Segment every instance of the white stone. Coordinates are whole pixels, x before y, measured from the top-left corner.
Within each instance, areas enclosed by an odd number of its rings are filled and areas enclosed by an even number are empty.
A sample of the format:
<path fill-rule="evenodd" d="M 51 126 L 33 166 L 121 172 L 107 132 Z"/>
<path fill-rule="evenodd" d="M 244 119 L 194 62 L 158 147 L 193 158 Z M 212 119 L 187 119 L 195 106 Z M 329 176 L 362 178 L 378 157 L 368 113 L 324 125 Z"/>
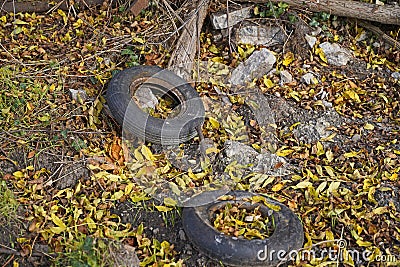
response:
<path fill-rule="evenodd" d="M 144 109 L 146 108 L 150 108 L 154 109 L 157 104 L 158 104 L 158 100 L 151 90 L 151 89 L 144 86 L 140 86 L 136 91 L 135 93 L 135 97 L 140 107 L 140 108 Z"/>
<path fill-rule="evenodd" d="M 391 75 L 391 77 L 397 80 L 400 80 L 400 73 L 398 72 L 393 72 Z"/>
<path fill-rule="evenodd" d="M 76 101 L 81 101 L 85 102 L 88 98 L 88 96 L 85 90 L 81 89 L 76 90 L 74 89 L 69 89 L 69 90 L 71 94 L 72 99 Z"/>
<path fill-rule="evenodd" d="M 284 70 L 280 72 L 281 84 L 290 83 L 293 81 L 293 77 L 292 76 L 287 70 Z"/>
<path fill-rule="evenodd" d="M 334 43 L 325 42 L 319 45 L 319 46 L 323 51 L 328 61 L 328 63 L 337 66 L 343 66 L 347 65 L 347 63 L 352 57 L 351 51 L 348 50 L 341 47 L 338 43 Z"/>
<path fill-rule="evenodd" d="M 306 33 L 305 38 L 311 48 L 313 48 L 317 41 L 317 38 L 313 36 L 311 36 L 307 34 Z"/>
<path fill-rule="evenodd" d="M 254 217 L 250 215 L 246 216 L 245 216 L 244 220 L 246 221 L 244 222 L 253 222 L 254 221 Z"/>
<path fill-rule="evenodd" d="M 304 82 L 309 85 L 311 84 L 315 84 L 315 79 L 316 79 L 314 75 L 315 74 L 310 73 L 306 73 L 308 74 L 303 75 L 301 79 Z"/>

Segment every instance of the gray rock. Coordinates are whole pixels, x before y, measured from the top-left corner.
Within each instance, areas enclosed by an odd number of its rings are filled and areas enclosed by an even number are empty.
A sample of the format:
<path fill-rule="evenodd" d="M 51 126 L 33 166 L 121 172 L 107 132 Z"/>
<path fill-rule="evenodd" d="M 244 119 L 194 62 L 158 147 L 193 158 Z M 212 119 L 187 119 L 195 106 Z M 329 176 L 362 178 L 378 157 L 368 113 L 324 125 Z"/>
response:
<path fill-rule="evenodd" d="M 315 84 L 315 77 L 313 73 L 308 73 L 304 75 L 303 75 L 301 79 L 304 82 L 309 85 L 311 84 Z"/>
<path fill-rule="evenodd" d="M 114 266 L 133 267 L 138 267 L 140 266 L 140 262 L 138 257 L 135 251 L 135 248 L 131 246 L 127 245 L 122 245 L 118 248 L 112 248 L 113 253 L 110 255 L 113 255 L 113 260 L 115 264 Z"/>
<path fill-rule="evenodd" d="M 239 64 L 233 71 L 229 82 L 233 85 L 244 85 L 249 82 L 256 78 L 261 78 L 263 75 L 268 73 L 272 68 L 276 61 L 276 58 L 270 50 L 265 48 L 254 52 L 246 61 Z"/>
<path fill-rule="evenodd" d="M 262 151 L 264 151 L 265 145 L 268 146 L 276 144 L 278 140 L 275 134 L 275 130 L 272 125 L 275 125 L 274 115 L 270 107 L 268 98 L 263 95 L 262 91 L 258 88 L 253 88 L 251 94 L 245 94 L 245 101 L 252 111 L 256 120 L 260 127 L 261 136 L 262 145 L 263 143 Z"/>
<path fill-rule="evenodd" d="M 378 42 L 374 42 L 372 45 L 377 48 L 381 47 L 381 44 Z"/>
<path fill-rule="evenodd" d="M 259 153 L 251 147 L 236 141 L 227 140 L 224 145 L 226 155 L 229 162 L 237 161 L 239 164 L 244 165 L 248 165 L 252 163 L 254 163 L 254 159 L 259 155 Z"/>
<path fill-rule="evenodd" d="M 157 104 L 158 104 L 158 100 L 151 90 L 152 89 L 142 86 L 141 86 L 136 90 L 135 95 L 135 97 L 139 105 L 142 109 L 149 108 L 150 108 L 154 109 Z"/>
<path fill-rule="evenodd" d="M 286 83 L 291 83 L 293 81 L 293 77 L 292 76 L 287 70 L 284 70 L 280 72 L 280 75 L 281 81 L 280 81 L 282 85 Z"/>
<path fill-rule="evenodd" d="M 332 44 L 328 42 L 325 42 L 319 45 L 319 46 L 323 51 L 328 61 L 328 63 L 337 66 L 343 66 L 347 65 L 347 63 L 352 57 L 352 52 L 348 50 L 343 48 L 339 45 L 336 43 Z"/>
<path fill-rule="evenodd" d="M 211 17 L 211 22 L 214 29 L 223 29 L 234 26 L 235 25 L 239 23 L 245 19 L 251 17 L 251 11 L 253 8 L 253 6 L 248 6 L 243 8 L 230 11 L 229 14 L 222 12 L 218 12 L 211 14 L 210 19 Z"/>
<path fill-rule="evenodd" d="M 259 153 L 251 147 L 236 141 L 227 140 L 224 145 L 227 158 L 226 159 L 228 164 L 236 161 L 238 164 L 248 166 L 246 170 L 253 172 L 262 173 L 270 175 L 275 175 L 279 176 L 284 175 L 291 173 L 288 168 L 289 168 L 289 164 L 285 160 L 285 159 L 274 154 L 267 152 L 263 153 Z M 277 164 L 283 164 L 280 168 L 276 169 Z"/>
<path fill-rule="evenodd" d="M 69 89 L 69 90 L 71 94 L 72 99 L 79 102 L 83 103 L 84 102 L 88 99 L 88 96 L 85 90 L 81 89 L 76 90 L 74 89 Z"/>
<path fill-rule="evenodd" d="M 282 30 L 278 27 L 274 27 L 263 25 L 246 25 L 238 28 L 235 32 L 236 38 L 236 42 L 239 43 L 257 45 L 262 45 L 267 47 L 272 46 L 278 44 L 283 44 L 286 38 Z"/>
<path fill-rule="evenodd" d="M 334 105 L 330 102 L 325 100 L 322 100 L 323 105 L 327 108 L 332 108 L 333 106 Z"/>
<path fill-rule="evenodd" d="M 311 49 L 312 48 L 313 48 L 317 41 L 317 38 L 313 36 L 311 36 L 307 34 L 306 33 L 305 38 Z"/>
<path fill-rule="evenodd" d="M 180 240 L 185 241 L 187 240 L 186 235 L 184 231 L 185 230 L 180 229 L 178 233 Z"/>
<path fill-rule="evenodd" d="M 312 36 L 317 36 L 322 32 L 322 28 L 321 27 L 318 27 L 313 31 L 311 33 Z"/>
<path fill-rule="evenodd" d="M 302 122 L 293 131 L 294 136 L 299 140 L 305 143 L 309 144 L 314 143 L 322 139 L 329 137 L 334 132 L 328 129 L 333 126 L 333 127 L 337 127 L 341 125 L 343 121 L 339 114 L 335 110 L 331 109 L 324 112 L 317 118 L 308 121 Z"/>
<path fill-rule="evenodd" d="M 357 142 L 361 140 L 361 135 L 357 134 L 354 134 L 352 138 L 350 139 L 354 142 Z"/>
<path fill-rule="evenodd" d="M 368 36 L 366 31 L 362 31 L 362 32 L 358 37 L 357 39 L 356 37 L 356 41 L 359 42 L 366 40 Z"/>
<path fill-rule="evenodd" d="M 397 80 L 400 80 L 400 73 L 398 72 L 393 72 L 391 75 L 391 77 Z"/>

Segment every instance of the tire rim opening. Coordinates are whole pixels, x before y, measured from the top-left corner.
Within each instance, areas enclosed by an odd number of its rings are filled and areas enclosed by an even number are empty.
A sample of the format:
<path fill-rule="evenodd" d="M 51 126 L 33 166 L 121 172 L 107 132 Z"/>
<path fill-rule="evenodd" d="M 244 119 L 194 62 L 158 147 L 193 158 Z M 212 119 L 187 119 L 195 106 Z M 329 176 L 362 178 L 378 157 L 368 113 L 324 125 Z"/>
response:
<path fill-rule="evenodd" d="M 273 215 L 273 211 L 259 204 L 253 204 L 245 202 L 227 202 L 229 203 L 224 203 L 214 206 L 210 215 L 211 223 L 215 229 L 227 235 L 250 240 L 253 239 L 264 239 L 269 237 L 274 233 L 275 227 L 275 220 Z"/>
<path fill-rule="evenodd" d="M 141 110 L 147 113 L 151 116 L 156 118 L 165 119 L 175 117 L 183 110 L 184 103 L 183 98 L 178 91 L 174 86 L 161 80 L 152 77 L 150 78 L 146 78 L 138 79 L 132 82 L 130 86 L 131 97 L 135 102 Z"/>

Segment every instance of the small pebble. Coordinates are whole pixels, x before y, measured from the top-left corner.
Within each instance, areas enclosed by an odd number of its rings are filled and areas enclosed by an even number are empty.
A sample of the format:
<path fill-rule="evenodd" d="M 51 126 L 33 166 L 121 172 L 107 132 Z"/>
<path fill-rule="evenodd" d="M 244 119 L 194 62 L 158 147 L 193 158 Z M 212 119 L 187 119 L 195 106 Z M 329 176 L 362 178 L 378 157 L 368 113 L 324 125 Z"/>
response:
<path fill-rule="evenodd" d="M 353 134 L 352 141 L 355 142 L 360 141 L 361 140 L 361 136 L 359 134 L 355 134 L 354 136 Z"/>
<path fill-rule="evenodd" d="M 179 230 L 178 234 L 180 239 L 183 241 L 184 241 L 188 240 L 186 239 L 186 235 L 184 231 L 182 230 L 183 229 Z"/>
<path fill-rule="evenodd" d="M 253 216 L 249 215 L 245 217 L 245 221 L 248 222 L 253 222 L 254 218 Z"/>

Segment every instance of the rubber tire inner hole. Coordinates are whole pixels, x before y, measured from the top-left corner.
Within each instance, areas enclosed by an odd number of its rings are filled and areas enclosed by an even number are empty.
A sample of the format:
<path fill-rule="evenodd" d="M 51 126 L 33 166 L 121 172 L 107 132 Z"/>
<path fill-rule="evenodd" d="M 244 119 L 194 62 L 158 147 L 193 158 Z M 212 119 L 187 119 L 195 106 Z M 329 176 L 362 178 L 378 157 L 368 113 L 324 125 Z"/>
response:
<path fill-rule="evenodd" d="M 148 113 L 152 117 L 164 119 L 176 117 L 182 110 L 182 106 L 183 104 L 182 100 L 183 98 L 173 85 L 167 84 L 161 80 L 159 85 L 153 78 L 151 82 L 146 81 L 148 80 L 144 78 L 142 79 L 138 79 L 131 83 L 130 88 L 130 93 L 132 98 L 140 109 L 144 112 Z"/>
<path fill-rule="evenodd" d="M 270 237 L 274 233 L 275 227 L 275 219 L 273 215 L 273 211 L 267 207 L 260 204 L 253 204 L 245 202 L 224 202 L 212 206 L 209 210 L 209 219 L 213 227 L 218 231 L 230 236 L 251 240 L 252 239 L 264 239 Z"/>

